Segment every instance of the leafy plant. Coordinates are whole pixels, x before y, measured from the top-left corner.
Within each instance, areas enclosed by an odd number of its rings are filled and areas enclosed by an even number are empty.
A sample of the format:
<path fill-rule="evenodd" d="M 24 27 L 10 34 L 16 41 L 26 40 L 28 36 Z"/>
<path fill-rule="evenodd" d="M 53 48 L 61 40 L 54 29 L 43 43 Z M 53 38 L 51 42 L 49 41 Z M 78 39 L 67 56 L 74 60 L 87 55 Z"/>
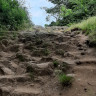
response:
<path fill-rule="evenodd" d="M 20 3 L 16 0 L 0 0 L 0 25 L 1 29 L 6 30 L 17 30 L 22 28 L 23 27 L 24 28 L 25 26 L 26 28 L 25 23 L 29 24 L 30 22 L 27 10 L 25 9 L 27 8 L 22 7 Z"/>

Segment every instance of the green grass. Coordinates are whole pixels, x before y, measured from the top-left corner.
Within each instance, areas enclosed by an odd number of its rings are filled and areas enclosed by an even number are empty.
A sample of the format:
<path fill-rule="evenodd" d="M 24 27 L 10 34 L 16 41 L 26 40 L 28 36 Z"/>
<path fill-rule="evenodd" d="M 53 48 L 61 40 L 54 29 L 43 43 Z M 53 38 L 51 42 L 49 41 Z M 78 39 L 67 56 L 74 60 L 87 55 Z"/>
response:
<path fill-rule="evenodd" d="M 65 75 L 66 74 L 60 74 L 59 76 L 59 80 L 63 87 L 64 86 L 68 86 L 72 85 L 73 77 Z"/>
<path fill-rule="evenodd" d="M 73 24 L 73 25 L 69 27 L 69 30 L 76 28 L 78 28 L 82 29 L 85 33 L 85 34 L 89 36 L 91 42 L 96 44 L 96 16 L 92 16 L 94 17 L 90 17 L 86 20 L 83 20 L 82 22 L 75 24 Z"/>

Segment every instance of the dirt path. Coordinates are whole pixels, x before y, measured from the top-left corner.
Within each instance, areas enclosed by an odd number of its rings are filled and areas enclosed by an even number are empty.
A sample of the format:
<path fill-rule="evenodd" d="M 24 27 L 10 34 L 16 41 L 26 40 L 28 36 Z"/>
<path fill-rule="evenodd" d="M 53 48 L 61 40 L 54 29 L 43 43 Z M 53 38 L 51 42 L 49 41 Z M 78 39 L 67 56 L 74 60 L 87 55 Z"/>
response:
<path fill-rule="evenodd" d="M 83 34 L 76 31 L 70 32 L 65 32 L 64 34 L 64 28 L 58 27 L 54 27 L 56 28 L 50 28 L 39 30 L 37 30 L 33 32 L 21 32 L 15 40 L 11 35 L 11 39 L 2 39 L 0 42 L 0 96 L 96 96 L 96 49 L 92 48 L 85 44 L 88 38 Z M 55 60 L 59 62 L 62 66 L 62 63 L 66 62 L 71 68 L 72 69 L 66 69 L 65 72 L 68 75 L 70 75 L 74 77 L 74 81 L 71 87 L 65 87 L 63 88 L 58 79 L 58 77 L 55 73 L 63 69 L 61 68 L 54 68 L 53 63 Z"/>

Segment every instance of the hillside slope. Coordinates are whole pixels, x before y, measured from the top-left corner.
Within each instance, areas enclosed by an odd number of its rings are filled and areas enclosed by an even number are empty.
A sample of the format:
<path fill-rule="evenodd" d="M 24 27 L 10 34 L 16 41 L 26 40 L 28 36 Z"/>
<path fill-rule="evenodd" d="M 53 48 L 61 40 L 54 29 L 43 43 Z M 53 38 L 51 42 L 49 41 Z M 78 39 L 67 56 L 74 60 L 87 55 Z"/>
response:
<path fill-rule="evenodd" d="M 0 96 L 96 96 L 96 49 L 88 47 L 88 37 L 81 33 L 83 32 L 78 30 L 70 32 L 71 31 L 65 32 L 64 33 L 65 27 L 50 27 L 45 29 L 44 28 L 38 29 L 36 29 L 32 32 L 20 32 L 17 37 L 13 41 L 12 37 L 9 39 L 2 39 L 0 42 L 0 92 Z M 58 75 L 57 74 L 62 71 L 66 74 L 72 76 L 74 79 L 72 86 L 63 88 L 58 79 Z M 56 68 L 53 63 L 55 62 L 53 61 L 58 61 L 59 65 Z M 61 65 L 66 64 L 63 66 Z"/>

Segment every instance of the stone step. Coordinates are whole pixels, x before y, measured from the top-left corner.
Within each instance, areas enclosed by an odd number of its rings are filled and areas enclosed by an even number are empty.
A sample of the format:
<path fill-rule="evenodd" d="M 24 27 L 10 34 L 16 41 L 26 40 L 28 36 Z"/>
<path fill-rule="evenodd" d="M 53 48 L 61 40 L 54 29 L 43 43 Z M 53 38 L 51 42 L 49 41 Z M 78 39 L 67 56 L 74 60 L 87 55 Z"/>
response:
<path fill-rule="evenodd" d="M 6 67 L 1 67 L 0 70 L 0 72 L 2 72 L 1 76 L 2 75 L 14 75 L 15 73 L 10 69 Z"/>
<path fill-rule="evenodd" d="M 40 89 L 36 88 L 28 87 L 24 86 L 20 86 L 16 87 L 7 86 L 5 87 L 1 87 L 0 90 L 0 96 L 40 96 L 38 95 L 42 93 L 42 91 Z"/>
<path fill-rule="evenodd" d="M 3 83 L 8 83 L 21 82 L 25 82 L 30 80 L 30 77 L 25 74 L 23 75 L 8 75 L 0 76 L 0 83 L 5 84 Z"/>
<path fill-rule="evenodd" d="M 77 66 L 72 70 L 74 70 L 74 74 L 76 74 L 77 78 L 79 77 L 84 79 L 85 81 L 85 79 L 92 80 L 96 79 L 96 75 L 95 77 L 96 73 L 96 67 L 94 66 L 90 66 L 92 65 L 87 66 L 83 65 L 85 66 Z"/>
<path fill-rule="evenodd" d="M 79 60 L 75 62 L 77 65 L 86 65 L 91 64 L 92 65 L 96 65 L 96 58 L 87 58 L 85 59 Z"/>

